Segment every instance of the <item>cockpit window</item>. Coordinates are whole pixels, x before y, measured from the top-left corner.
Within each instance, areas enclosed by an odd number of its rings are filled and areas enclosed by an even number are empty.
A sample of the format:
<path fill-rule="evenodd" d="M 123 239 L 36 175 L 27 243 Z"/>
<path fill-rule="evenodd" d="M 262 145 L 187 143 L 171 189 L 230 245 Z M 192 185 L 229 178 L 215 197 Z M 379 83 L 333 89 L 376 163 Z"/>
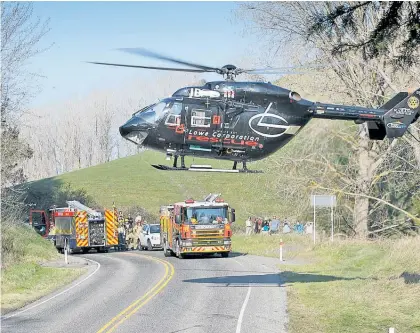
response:
<path fill-rule="evenodd" d="M 170 110 L 171 114 L 176 115 L 181 115 L 182 109 L 182 103 L 176 102 L 174 102 Z"/>
<path fill-rule="evenodd" d="M 153 104 L 148 107 L 141 110 L 134 114 L 135 118 L 136 117 L 142 118 L 145 121 L 152 124 L 156 123 L 156 121 L 164 116 L 168 103 L 169 102 L 164 100 L 158 103 L 154 104 Z"/>
<path fill-rule="evenodd" d="M 168 112 L 166 113 L 165 111 L 165 117 L 167 113 L 167 116 L 165 121 L 165 125 L 172 126 L 180 125 L 182 108 L 182 103 L 176 102 L 174 102 L 171 107 L 168 108 Z"/>

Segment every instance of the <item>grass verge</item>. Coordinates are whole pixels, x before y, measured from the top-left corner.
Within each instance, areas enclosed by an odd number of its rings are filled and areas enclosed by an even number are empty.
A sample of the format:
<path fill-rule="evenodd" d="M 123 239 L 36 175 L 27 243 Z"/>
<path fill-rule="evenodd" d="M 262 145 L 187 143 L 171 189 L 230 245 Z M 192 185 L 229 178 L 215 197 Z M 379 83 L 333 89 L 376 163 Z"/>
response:
<path fill-rule="evenodd" d="M 388 332 L 389 327 L 394 327 L 396 333 L 413 333 L 420 332 L 420 309 L 419 305 L 420 293 L 420 237 L 378 241 L 358 241 L 354 240 L 327 242 L 312 247 L 310 240 L 295 235 L 288 237 L 282 236 L 285 243 L 285 263 L 280 265 L 283 279 L 288 291 L 289 333 L 351 333 L 358 332 L 369 333 Z M 246 237 L 238 235 L 233 242 L 234 250 L 259 255 L 278 256 L 278 237 L 268 237 L 263 241 L 263 236 Z M 286 264 L 300 259 L 303 265 Z M 292 250 L 288 252 L 288 244 Z"/>
<path fill-rule="evenodd" d="M 40 263 L 61 258 L 60 257 L 53 245 L 36 234 L 34 230 L 25 225 L 2 223 L 1 229 L 2 247 L 1 290 L 1 313 L 4 314 L 19 308 L 37 299 L 72 281 L 85 272 L 85 269 L 77 268 L 64 268 L 42 267 Z"/>
<path fill-rule="evenodd" d="M 310 235 L 303 235 L 291 234 L 281 235 L 277 234 L 269 236 L 260 234 L 248 236 L 238 233 L 234 233 L 232 239 L 233 251 L 237 252 L 270 257 L 279 257 L 279 253 L 280 241 L 283 241 L 284 245 L 284 259 L 287 255 L 287 261 L 292 260 L 299 259 L 302 253 L 305 253 L 312 248 L 312 241 Z"/>

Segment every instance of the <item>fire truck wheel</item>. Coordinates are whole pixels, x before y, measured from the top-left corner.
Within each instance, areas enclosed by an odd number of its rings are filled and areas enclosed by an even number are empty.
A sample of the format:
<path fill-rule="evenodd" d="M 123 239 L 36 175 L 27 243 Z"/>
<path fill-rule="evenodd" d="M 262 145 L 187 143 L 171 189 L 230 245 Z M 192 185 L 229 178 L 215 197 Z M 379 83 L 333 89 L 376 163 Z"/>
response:
<path fill-rule="evenodd" d="M 224 259 L 225 258 L 229 257 L 229 252 L 222 252 L 221 255 Z"/>
<path fill-rule="evenodd" d="M 170 250 L 168 250 L 167 242 L 165 239 L 163 247 L 164 256 L 166 257 L 170 257 L 172 254 Z"/>
<path fill-rule="evenodd" d="M 179 259 L 183 259 L 184 257 L 184 253 L 183 255 L 180 251 L 180 244 L 179 240 L 177 240 L 176 247 L 176 255 Z"/>
<path fill-rule="evenodd" d="M 147 241 L 147 247 L 148 251 L 152 251 L 153 249 L 150 239 Z"/>

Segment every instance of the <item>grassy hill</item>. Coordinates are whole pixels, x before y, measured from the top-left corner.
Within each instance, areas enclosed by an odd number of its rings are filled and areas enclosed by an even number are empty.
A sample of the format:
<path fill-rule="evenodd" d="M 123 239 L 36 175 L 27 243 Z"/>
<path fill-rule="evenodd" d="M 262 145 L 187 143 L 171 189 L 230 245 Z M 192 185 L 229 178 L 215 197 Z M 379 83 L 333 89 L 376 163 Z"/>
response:
<path fill-rule="evenodd" d="M 1 268 L 1 313 L 3 314 L 21 307 L 49 293 L 57 288 L 70 282 L 74 279 L 81 275 L 84 271 L 83 269 L 67 268 L 45 267 L 41 264 L 53 260 L 63 260 L 51 242 L 40 237 L 33 229 L 26 225 L 17 223 L 12 223 L 2 220 L 1 227 Z"/>
<path fill-rule="evenodd" d="M 112 207 L 113 201 L 118 208 L 138 206 L 143 207 L 151 213 L 157 215 L 161 205 L 169 204 L 189 198 L 202 199 L 209 193 L 222 193 L 223 198 L 237 210 L 237 220 L 241 225 L 249 214 L 263 215 L 268 214 L 282 214 L 282 208 L 281 198 L 276 195 L 272 180 L 278 177 L 268 166 L 270 159 L 248 164 L 249 168 L 264 170 L 265 174 L 247 174 L 213 173 L 159 171 L 150 166 L 157 163 L 165 164 L 164 154 L 151 151 L 147 151 L 138 155 L 119 159 L 100 165 L 75 171 L 58 176 L 29 183 L 30 195 L 27 200 L 37 202 L 37 207 L 53 204 L 61 205 L 73 197 L 92 204 L 96 203 L 100 207 Z M 186 164 L 210 164 L 214 167 L 226 168 L 231 169 L 232 162 L 186 158 Z"/>

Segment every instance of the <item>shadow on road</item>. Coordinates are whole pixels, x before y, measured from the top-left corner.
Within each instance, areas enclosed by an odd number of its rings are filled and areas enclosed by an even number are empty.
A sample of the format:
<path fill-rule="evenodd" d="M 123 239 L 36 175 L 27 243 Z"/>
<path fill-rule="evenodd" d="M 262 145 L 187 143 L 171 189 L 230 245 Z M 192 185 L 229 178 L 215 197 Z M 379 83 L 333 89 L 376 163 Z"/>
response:
<path fill-rule="evenodd" d="M 302 273 L 297 273 L 289 271 L 285 271 L 280 273 L 274 273 L 254 275 L 242 275 L 232 276 L 214 277 L 191 279 L 182 280 L 183 282 L 194 283 L 219 284 L 228 285 L 242 285 L 265 284 L 281 286 L 286 284 L 295 283 L 325 282 L 345 280 L 352 280 L 363 279 L 361 278 L 349 278 L 325 275 Z"/>
<path fill-rule="evenodd" d="M 420 283 L 420 274 L 416 273 L 411 273 L 405 272 L 400 275 L 400 278 L 403 278 L 405 283 L 408 284 L 415 284 Z"/>

